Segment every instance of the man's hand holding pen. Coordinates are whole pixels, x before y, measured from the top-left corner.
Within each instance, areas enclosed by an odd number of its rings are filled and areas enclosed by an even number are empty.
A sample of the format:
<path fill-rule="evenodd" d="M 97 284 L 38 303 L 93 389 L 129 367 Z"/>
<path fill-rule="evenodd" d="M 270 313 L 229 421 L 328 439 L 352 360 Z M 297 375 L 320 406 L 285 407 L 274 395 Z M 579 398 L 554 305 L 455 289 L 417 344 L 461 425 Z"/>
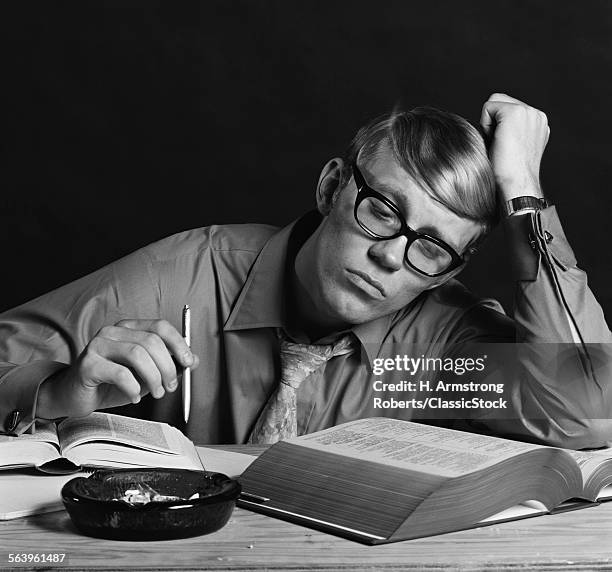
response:
<path fill-rule="evenodd" d="M 41 384 L 38 396 L 36 417 L 50 419 L 67 416 L 83 416 L 99 409 L 139 402 L 143 395 L 151 393 L 155 399 L 163 397 L 166 391 L 173 392 L 178 388 L 177 367 L 196 369 L 200 359 L 192 353 L 180 332 L 166 320 L 135 320 L 121 320 L 113 326 L 103 327 L 83 350 L 74 363 L 50 377 Z"/>

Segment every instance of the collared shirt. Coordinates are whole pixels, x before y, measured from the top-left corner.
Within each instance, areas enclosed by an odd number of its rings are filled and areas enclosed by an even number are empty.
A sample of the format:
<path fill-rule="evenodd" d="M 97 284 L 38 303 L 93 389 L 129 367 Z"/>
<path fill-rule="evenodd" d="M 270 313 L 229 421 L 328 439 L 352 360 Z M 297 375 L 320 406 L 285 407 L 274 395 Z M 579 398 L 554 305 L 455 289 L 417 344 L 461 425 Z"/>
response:
<path fill-rule="evenodd" d="M 473 427 L 518 437 L 572 447 L 603 445 L 611 439 L 609 381 L 598 371 L 596 376 L 586 347 L 589 342 L 608 343 L 612 340 L 601 309 L 588 289 L 584 273 L 578 269 L 553 207 L 531 217 L 529 238 L 536 263 L 524 265 L 519 276 L 515 321 L 506 316 L 497 301 L 478 299 L 456 280 L 423 294 L 400 311 L 351 328 L 360 345 L 360 352 L 334 358 L 303 382 L 298 391 L 298 432 L 311 432 L 357 418 L 383 415 L 457 426 L 464 418 Z M 188 426 L 183 428 L 180 390 L 157 401 L 148 396 L 140 404 L 123 407 L 120 412 L 181 426 L 196 443 L 243 443 L 279 379 L 278 328 L 292 329 L 287 320 L 286 269 L 292 262 L 297 234 L 309 234 L 319 222 L 315 215 L 300 221 L 280 230 L 263 224 L 215 226 L 180 233 L 144 248 L 81 279 L 0 315 L 0 420 L 10 420 L 12 433 L 20 433 L 32 426 L 39 383 L 74 360 L 101 327 L 129 318 L 164 318 L 180 329 L 181 308 L 188 302 L 192 309 L 192 347 L 200 358 L 200 366 L 192 372 L 192 408 Z M 502 412 L 485 410 L 456 414 L 419 408 L 415 402 L 431 395 L 431 387 L 420 385 L 414 391 L 376 390 L 374 364 L 398 355 L 446 359 L 486 356 L 482 344 L 497 343 L 495 366 L 481 380 L 502 383 L 509 406 Z M 550 355 L 541 356 L 539 342 L 569 343 L 579 376 L 570 383 L 555 378 L 559 370 L 550 370 Z M 499 368 L 508 355 L 508 344 L 518 341 L 537 345 L 512 357 L 520 367 Z M 425 382 L 422 369 L 409 376 L 404 369 L 387 380 Z M 412 407 L 376 408 L 374 399 L 412 401 Z M 445 379 L 450 382 L 467 380 L 456 372 Z"/>

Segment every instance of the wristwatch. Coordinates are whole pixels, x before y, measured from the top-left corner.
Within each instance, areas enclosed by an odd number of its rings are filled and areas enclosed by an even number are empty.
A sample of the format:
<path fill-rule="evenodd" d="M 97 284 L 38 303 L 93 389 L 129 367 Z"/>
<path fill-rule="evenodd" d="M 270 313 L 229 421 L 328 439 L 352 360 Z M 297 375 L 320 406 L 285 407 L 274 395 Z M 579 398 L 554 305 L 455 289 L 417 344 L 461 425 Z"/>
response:
<path fill-rule="evenodd" d="M 539 198 L 532 196 L 521 196 L 512 199 L 502 204 L 502 214 L 506 217 L 525 211 L 529 211 L 536 212 L 550 206 L 545 198 Z"/>

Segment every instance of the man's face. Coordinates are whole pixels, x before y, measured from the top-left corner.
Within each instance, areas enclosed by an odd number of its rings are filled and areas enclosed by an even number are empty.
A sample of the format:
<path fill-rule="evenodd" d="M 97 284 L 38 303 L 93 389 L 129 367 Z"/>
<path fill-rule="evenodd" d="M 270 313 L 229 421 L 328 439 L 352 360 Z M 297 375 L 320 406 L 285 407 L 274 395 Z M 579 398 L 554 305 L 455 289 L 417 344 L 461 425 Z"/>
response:
<path fill-rule="evenodd" d="M 311 304 L 326 323 L 339 325 L 363 323 L 396 311 L 408 304 L 422 292 L 445 282 L 455 275 L 457 271 L 435 278 L 422 275 L 408 266 L 404 260 L 407 238 L 403 236 L 390 240 L 376 240 L 367 235 L 354 218 L 353 210 L 358 190 L 353 177 L 345 188 L 338 192 L 329 211 L 330 198 L 319 200 L 320 210 L 329 212 L 320 225 L 304 246 L 302 271 L 296 266 L 303 289 L 310 298 Z M 481 227 L 475 222 L 459 217 L 429 195 L 398 164 L 389 149 L 383 147 L 374 159 L 367 164 L 360 163 L 360 169 L 370 187 L 384 195 L 397 205 L 412 229 L 438 237 L 462 254 L 466 248 L 481 232 Z"/>

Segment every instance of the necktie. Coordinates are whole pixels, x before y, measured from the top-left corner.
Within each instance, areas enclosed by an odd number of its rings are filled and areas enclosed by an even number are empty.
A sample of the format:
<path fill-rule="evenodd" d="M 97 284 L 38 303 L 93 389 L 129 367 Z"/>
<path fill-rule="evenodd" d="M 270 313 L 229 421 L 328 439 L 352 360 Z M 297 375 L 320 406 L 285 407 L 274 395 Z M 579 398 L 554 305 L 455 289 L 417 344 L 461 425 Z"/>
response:
<path fill-rule="evenodd" d="M 279 330 L 280 346 L 281 377 L 279 385 L 266 404 L 252 430 L 248 442 L 254 444 L 273 444 L 280 440 L 291 438 L 297 436 L 297 390 L 302 382 L 311 374 L 333 357 L 354 352 L 353 335 L 348 334 L 339 339 L 336 343 L 329 345 L 315 345 L 301 344 L 288 341 Z"/>

